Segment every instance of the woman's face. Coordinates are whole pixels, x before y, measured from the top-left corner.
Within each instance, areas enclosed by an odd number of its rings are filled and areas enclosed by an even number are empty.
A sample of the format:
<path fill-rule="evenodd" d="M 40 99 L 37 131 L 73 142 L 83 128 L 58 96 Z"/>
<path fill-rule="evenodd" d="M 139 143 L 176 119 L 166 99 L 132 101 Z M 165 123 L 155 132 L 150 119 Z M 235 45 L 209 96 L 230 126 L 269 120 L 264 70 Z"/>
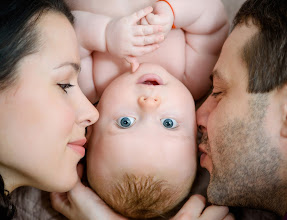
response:
<path fill-rule="evenodd" d="M 49 191 L 66 191 L 72 188 L 77 179 L 76 165 L 84 155 L 85 131 L 85 127 L 90 125 L 98 119 L 98 112 L 85 97 L 78 86 L 77 79 L 80 63 L 77 40 L 72 26 L 64 16 L 50 12 L 42 16 L 37 26 L 39 32 L 40 45 L 37 52 L 25 57 L 20 61 L 17 71 L 18 80 L 12 87 L 0 93 L 0 173 L 3 177 L 8 190 L 12 190 L 21 185 L 29 185 Z"/>

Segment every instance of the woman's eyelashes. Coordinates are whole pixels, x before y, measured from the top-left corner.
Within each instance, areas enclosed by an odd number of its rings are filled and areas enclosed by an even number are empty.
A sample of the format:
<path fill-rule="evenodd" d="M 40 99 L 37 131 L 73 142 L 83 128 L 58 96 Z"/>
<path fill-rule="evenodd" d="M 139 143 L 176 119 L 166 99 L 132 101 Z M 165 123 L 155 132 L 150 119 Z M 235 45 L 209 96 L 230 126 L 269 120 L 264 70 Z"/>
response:
<path fill-rule="evenodd" d="M 119 125 L 117 126 L 124 129 L 132 127 L 135 123 L 136 122 L 136 118 L 127 116 L 123 117 L 121 117 L 116 120 L 116 124 Z M 178 127 L 179 126 L 177 121 L 175 119 L 169 118 L 164 118 L 160 120 L 160 121 L 164 128 L 169 129 L 173 129 Z"/>
<path fill-rule="evenodd" d="M 58 83 L 57 85 L 66 93 L 67 93 L 67 89 L 68 89 L 74 86 L 75 85 L 69 84 L 71 83 L 64 84 Z"/>

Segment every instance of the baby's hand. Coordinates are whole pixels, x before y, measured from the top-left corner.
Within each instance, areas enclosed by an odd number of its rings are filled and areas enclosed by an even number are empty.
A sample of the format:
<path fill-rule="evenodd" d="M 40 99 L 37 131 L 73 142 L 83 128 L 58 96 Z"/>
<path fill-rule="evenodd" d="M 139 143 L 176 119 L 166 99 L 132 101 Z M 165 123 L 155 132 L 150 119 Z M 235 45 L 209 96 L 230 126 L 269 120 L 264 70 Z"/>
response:
<path fill-rule="evenodd" d="M 162 1 L 159 1 L 155 3 L 153 7 L 153 13 L 148 14 L 147 16 L 141 19 L 141 24 L 144 25 L 162 25 L 163 29 L 163 33 L 165 37 L 168 34 L 172 27 L 174 20 L 174 16 L 172 11 L 170 7 L 166 2 Z"/>
<path fill-rule="evenodd" d="M 200 195 L 194 195 L 190 197 L 190 198 L 181 209 L 177 214 L 176 216 L 171 219 L 172 220 L 234 220 L 234 218 L 230 213 L 229 215 L 229 211 L 228 207 L 222 206 L 213 206 L 215 205 L 210 206 L 205 209 L 204 210 L 206 201 L 204 197 Z"/>
<path fill-rule="evenodd" d="M 143 9 L 132 14 L 132 15 L 112 20 L 108 25 L 106 31 L 106 37 L 107 49 L 111 54 L 121 58 L 141 56 L 145 54 L 149 53 L 159 48 L 158 42 L 159 44 L 164 38 L 163 34 L 158 33 L 162 31 L 162 26 L 157 24 L 153 25 L 139 25 L 137 24 L 141 19 L 153 11 L 153 7 L 148 7 Z"/>
<path fill-rule="evenodd" d="M 92 191 L 89 187 L 84 186 L 79 179 L 77 183 L 74 188 L 70 191 L 66 193 L 51 193 L 50 196 L 53 208 L 71 220 L 101 220 L 105 219 L 122 220 L 127 220 L 127 219 L 117 214 L 112 210 L 100 199 L 96 193 Z M 80 174 L 84 171 L 80 168 Z"/>

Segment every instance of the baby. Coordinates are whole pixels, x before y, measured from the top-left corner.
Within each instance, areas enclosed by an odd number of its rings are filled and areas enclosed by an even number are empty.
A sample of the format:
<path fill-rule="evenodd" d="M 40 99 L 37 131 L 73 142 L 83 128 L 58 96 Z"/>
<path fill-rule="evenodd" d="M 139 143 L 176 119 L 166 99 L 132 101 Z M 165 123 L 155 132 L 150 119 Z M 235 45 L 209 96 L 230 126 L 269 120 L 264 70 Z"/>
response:
<path fill-rule="evenodd" d="M 79 82 L 83 91 L 92 102 L 96 102 L 101 98 L 97 107 L 101 117 L 94 126 L 89 142 L 87 158 L 87 172 L 89 184 L 103 200 L 118 212 L 128 217 L 135 218 L 149 218 L 163 215 L 172 209 L 187 196 L 194 180 L 196 171 L 196 129 L 194 99 L 198 99 L 204 95 L 210 87 L 209 76 L 218 57 L 222 45 L 227 35 L 228 29 L 227 18 L 220 0 L 175 0 L 165 1 L 145 0 L 130 1 L 108 0 L 104 1 L 90 0 L 82 1 L 71 0 L 66 1 L 74 11 L 75 19 L 75 27 L 81 47 L 82 71 L 79 77 Z M 129 72 L 130 66 L 131 62 L 134 73 Z"/>
<path fill-rule="evenodd" d="M 104 91 L 97 107 L 100 117 L 93 129 L 88 148 L 87 163 L 88 180 L 91 186 L 100 196 L 104 201 L 120 213 L 128 217 L 139 218 L 147 218 L 162 215 L 173 208 L 188 195 L 196 173 L 196 155 L 197 151 L 196 140 L 195 108 L 193 99 L 187 88 L 178 80 L 159 65 L 143 63 L 134 74 L 128 72 L 121 75 L 111 82 Z"/>

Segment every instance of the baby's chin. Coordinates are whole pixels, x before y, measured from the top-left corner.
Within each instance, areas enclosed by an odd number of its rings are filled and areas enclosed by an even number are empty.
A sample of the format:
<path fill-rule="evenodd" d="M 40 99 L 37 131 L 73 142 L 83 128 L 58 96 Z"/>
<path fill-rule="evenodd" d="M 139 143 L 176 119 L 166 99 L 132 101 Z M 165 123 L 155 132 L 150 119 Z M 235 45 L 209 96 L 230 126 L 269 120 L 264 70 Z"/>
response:
<path fill-rule="evenodd" d="M 174 182 L 166 180 L 162 178 L 156 177 L 153 175 L 147 175 L 132 173 L 125 173 L 114 178 L 110 177 L 108 179 L 104 178 L 92 178 L 98 181 L 89 184 L 104 201 L 117 212 L 126 217 L 138 219 L 158 217 L 159 216 L 164 216 L 174 208 L 187 197 L 190 191 L 194 178 L 193 176 L 187 177 L 180 183 L 174 184 Z"/>

